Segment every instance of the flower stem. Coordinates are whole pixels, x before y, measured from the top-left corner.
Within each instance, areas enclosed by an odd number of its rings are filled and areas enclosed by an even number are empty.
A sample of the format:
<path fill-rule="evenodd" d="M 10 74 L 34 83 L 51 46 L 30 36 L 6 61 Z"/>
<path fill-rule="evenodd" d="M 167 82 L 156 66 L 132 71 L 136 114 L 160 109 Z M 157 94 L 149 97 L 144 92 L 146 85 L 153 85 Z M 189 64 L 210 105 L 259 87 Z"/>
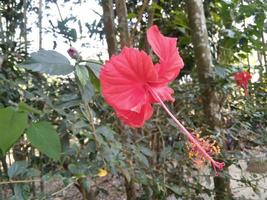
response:
<path fill-rule="evenodd" d="M 225 164 L 222 161 L 221 163 L 214 160 L 206 151 L 199 143 L 189 131 L 179 122 L 167 107 L 163 102 L 158 94 L 151 88 L 149 88 L 153 96 L 155 96 L 158 101 L 159 101 L 161 105 L 164 109 L 174 121 L 177 125 L 180 131 L 188 138 L 190 142 L 192 142 L 203 155 L 203 156 L 211 162 L 216 175 L 218 175 L 218 173 L 216 169 L 217 168 L 220 170 L 222 170 Z"/>

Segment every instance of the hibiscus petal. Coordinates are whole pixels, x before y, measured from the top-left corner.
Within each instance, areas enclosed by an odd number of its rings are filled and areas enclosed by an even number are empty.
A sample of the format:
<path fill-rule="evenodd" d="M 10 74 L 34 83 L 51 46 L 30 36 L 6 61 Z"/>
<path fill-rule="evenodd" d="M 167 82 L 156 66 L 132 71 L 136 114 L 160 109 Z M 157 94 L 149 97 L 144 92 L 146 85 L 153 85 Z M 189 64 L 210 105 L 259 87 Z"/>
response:
<path fill-rule="evenodd" d="M 156 93 L 157 93 L 159 97 L 160 97 L 162 101 L 170 101 L 174 102 L 175 100 L 172 96 L 173 92 L 174 93 L 173 89 L 172 89 L 169 87 L 165 85 L 157 84 L 150 84 L 150 90 L 153 90 L 153 92 L 151 92 L 150 93 L 150 102 L 153 103 L 159 103 L 158 99 L 153 94 L 154 91 Z"/>
<path fill-rule="evenodd" d="M 148 103 L 148 94 L 145 87 L 146 83 L 150 81 L 157 81 L 157 73 L 149 56 L 145 52 L 132 48 L 124 48 L 120 54 L 112 57 L 102 68 L 100 74 L 101 87 L 102 93 L 106 101 L 110 105 L 115 109 L 126 110 L 130 111 L 139 112 L 144 104 Z"/>
<path fill-rule="evenodd" d="M 150 104 L 147 104 L 143 105 L 140 111 L 141 112 L 137 112 L 126 110 L 116 110 L 117 116 L 126 124 L 133 127 L 142 127 L 144 124 L 146 120 L 150 119 L 153 113 L 153 109 L 151 105 Z"/>
<path fill-rule="evenodd" d="M 148 41 L 152 48 L 155 53 L 159 56 L 160 60 L 159 64 L 156 65 L 157 71 L 158 69 L 159 81 L 162 82 L 169 82 L 175 79 L 184 65 L 183 61 L 179 54 L 178 50 L 176 46 L 177 40 L 176 38 L 166 37 L 161 34 L 157 26 L 153 25 L 147 32 L 147 37 Z"/>

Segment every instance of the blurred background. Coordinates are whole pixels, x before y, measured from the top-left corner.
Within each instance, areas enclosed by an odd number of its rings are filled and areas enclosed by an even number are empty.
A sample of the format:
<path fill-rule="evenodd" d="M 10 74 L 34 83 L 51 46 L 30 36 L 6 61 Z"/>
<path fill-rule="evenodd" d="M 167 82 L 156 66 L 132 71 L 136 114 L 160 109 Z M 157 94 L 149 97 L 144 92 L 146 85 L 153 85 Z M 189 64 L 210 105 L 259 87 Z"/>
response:
<path fill-rule="evenodd" d="M 267 24 L 266 15 L 267 3 L 263 0 L 105 0 L 0 0 L 0 195 L 0 199 L 24 200 L 33 199 L 59 199 L 151 200 L 202 199 L 229 200 L 260 200 L 267 199 L 267 76 L 266 34 Z M 113 55 L 118 54 L 124 46 L 142 49 L 158 62 L 146 39 L 146 32 L 154 23 L 165 36 L 178 38 L 177 47 L 185 64 L 178 77 L 171 85 L 174 91 L 175 103 L 166 103 L 176 117 L 197 137 L 212 149 L 216 159 L 225 162 L 225 168 L 216 176 L 211 166 L 207 161 L 198 158 L 191 145 L 179 132 L 175 125 L 159 105 L 154 105 L 154 116 L 141 128 L 128 127 L 118 120 L 113 110 L 105 102 L 100 92 L 99 71 L 103 63 Z M 236 78 L 239 72 L 243 73 L 248 72 L 252 79 Z M 74 48 L 75 56 L 67 52 L 70 47 Z"/>

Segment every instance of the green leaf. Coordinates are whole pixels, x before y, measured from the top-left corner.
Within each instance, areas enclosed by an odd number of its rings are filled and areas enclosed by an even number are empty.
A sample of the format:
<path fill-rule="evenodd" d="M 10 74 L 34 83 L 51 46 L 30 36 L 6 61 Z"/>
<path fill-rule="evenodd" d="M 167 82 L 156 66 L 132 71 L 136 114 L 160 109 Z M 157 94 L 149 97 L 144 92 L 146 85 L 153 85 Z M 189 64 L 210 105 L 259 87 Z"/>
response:
<path fill-rule="evenodd" d="M 10 179 L 20 179 L 29 178 L 31 177 L 27 177 L 27 173 L 29 169 L 28 170 L 28 165 L 27 161 L 16 161 L 9 167 L 8 171 L 8 175 Z M 27 184 L 14 184 L 14 192 L 15 194 L 11 197 L 7 199 L 11 200 L 27 200 L 29 199 L 30 189 Z"/>
<path fill-rule="evenodd" d="M 27 178 L 32 177 L 36 177 L 41 175 L 41 173 L 38 169 L 32 168 L 28 168 L 26 173 L 26 177 L 29 177 Z"/>
<path fill-rule="evenodd" d="M 145 166 L 145 167 L 149 167 L 149 162 L 147 158 L 146 159 L 146 155 L 145 157 L 141 152 L 137 152 L 137 154 L 136 155 L 139 160 L 140 164 L 146 165 Z"/>
<path fill-rule="evenodd" d="M 94 87 L 95 90 L 99 92 L 100 90 L 100 81 L 99 80 L 92 71 L 89 71 L 90 77 L 91 82 Z"/>
<path fill-rule="evenodd" d="M 168 156 L 171 155 L 172 149 L 172 147 L 168 146 L 169 147 L 165 147 L 165 148 L 161 150 L 159 158 L 163 160 L 164 159 Z"/>
<path fill-rule="evenodd" d="M 124 176 L 127 180 L 129 183 L 131 180 L 131 176 L 129 172 L 126 168 L 119 168 L 120 171 Z"/>
<path fill-rule="evenodd" d="M 34 71 L 44 73 L 46 73 L 50 75 L 65 75 L 69 74 L 74 71 L 74 67 L 72 66 L 67 58 L 61 54 L 55 51 L 49 50 L 40 50 L 37 52 L 35 52 L 31 54 L 31 56 L 28 61 L 20 65 L 21 67 Z"/>
<path fill-rule="evenodd" d="M 15 178 L 19 176 L 23 176 L 27 171 L 28 165 L 27 161 L 16 161 L 9 167 L 8 171 L 8 175 L 10 179 Z"/>
<path fill-rule="evenodd" d="M 107 140 L 109 141 L 113 141 L 115 140 L 114 136 L 116 133 L 112 130 L 105 126 L 101 126 L 96 129 L 96 134 L 101 135 Z"/>
<path fill-rule="evenodd" d="M 61 151 L 61 146 L 60 142 L 59 137 L 53 126 L 48 122 L 39 122 L 32 125 L 27 131 L 27 135 L 32 145 L 40 151 L 49 157 L 56 160 L 59 160 Z"/>
<path fill-rule="evenodd" d="M 170 185 L 166 185 L 166 187 L 176 194 L 178 195 L 182 195 L 183 191 L 181 188 L 175 185 L 171 186 Z"/>
<path fill-rule="evenodd" d="M 102 64 L 100 62 L 93 60 L 89 60 L 87 63 L 88 67 L 89 65 L 89 70 L 91 70 L 98 79 L 99 77 L 100 71 Z"/>
<path fill-rule="evenodd" d="M 90 80 L 89 79 L 86 83 L 86 84 L 82 89 L 82 96 L 85 101 L 88 102 L 91 100 L 95 93 L 94 87 L 93 86 Z"/>
<path fill-rule="evenodd" d="M 78 41 L 77 40 L 77 33 L 75 29 L 72 29 L 68 31 L 69 38 L 70 36 L 72 40 L 74 42 Z"/>
<path fill-rule="evenodd" d="M 9 199 L 10 200 L 27 200 L 29 199 L 30 191 L 30 186 L 27 184 L 15 184 L 14 189 L 14 193 L 16 194 Z"/>
<path fill-rule="evenodd" d="M 143 146 L 140 146 L 140 150 L 145 156 L 152 157 L 153 156 L 153 152 L 148 148 Z"/>
<path fill-rule="evenodd" d="M 0 109 L 0 150 L 1 148 L 3 154 L 5 154 L 9 149 L 19 138 L 23 133 L 24 129 L 28 126 L 27 119 L 27 113 L 23 112 L 18 112 L 11 108 L 12 107 L 6 107 L 8 108 L 4 108 Z"/>
<path fill-rule="evenodd" d="M 91 60 L 90 59 L 87 63 L 88 68 L 90 76 L 90 79 L 92 83 L 97 91 L 100 91 L 100 84 L 99 77 L 100 71 L 102 64 L 97 61 Z"/>
<path fill-rule="evenodd" d="M 34 113 L 40 115 L 43 113 L 39 110 L 29 105 L 24 102 L 20 102 L 19 105 L 19 109 L 20 111 L 24 111 Z"/>
<path fill-rule="evenodd" d="M 82 86 L 85 86 L 87 82 L 89 79 L 89 74 L 87 68 L 84 66 L 78 65 L 78 67 L 77 65 L 75 69 L 76 73 L 76 74 Z"/>

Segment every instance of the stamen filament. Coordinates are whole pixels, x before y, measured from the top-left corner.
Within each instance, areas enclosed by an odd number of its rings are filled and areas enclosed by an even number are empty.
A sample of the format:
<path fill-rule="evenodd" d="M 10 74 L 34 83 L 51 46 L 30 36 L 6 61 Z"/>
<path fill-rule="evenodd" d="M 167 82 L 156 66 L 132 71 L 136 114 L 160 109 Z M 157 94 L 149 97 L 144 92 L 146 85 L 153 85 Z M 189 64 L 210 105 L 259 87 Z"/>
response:
<path fill-rule="evenodd" d="M 196 145 L 196 146 L 198 149 L 203 155 L 205 157 L 212 163 L 213 167 L 214 170 L 216 175 L 218 175 L 216 168 L 217 168 L 220 170 L 222 170 L 225 165 L 224 162 L 221 162 L 221 163 L 214 160 L 205 150 L 199 143 L 192 135 L 175 117 L 163 102 L 158 94 L 155 92 L 153 90 L 150 86 L 149 89 L 153 96 L 155 96 L 160 103 L 161 105 L 169 115 L 174 121 L 177 125 L 180 130 L 189 140 L 191 142 Z"/>

